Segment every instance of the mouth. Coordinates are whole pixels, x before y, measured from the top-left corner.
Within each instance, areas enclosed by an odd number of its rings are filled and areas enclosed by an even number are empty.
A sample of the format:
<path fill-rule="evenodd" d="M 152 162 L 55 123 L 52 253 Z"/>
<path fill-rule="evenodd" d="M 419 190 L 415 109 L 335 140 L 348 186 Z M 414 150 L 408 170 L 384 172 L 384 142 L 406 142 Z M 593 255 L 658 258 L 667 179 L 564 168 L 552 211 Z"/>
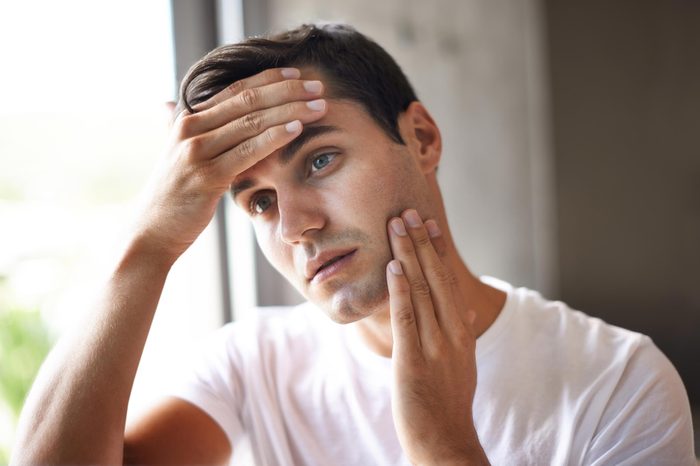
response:
<path fill-rule="evenodd" d="M 354 249 L 346 253 L 337 255 L 322 264 L 316 271 L 310 281 L 316 283 L 318 283 L 324 280 L 341 270 L 344 266 L 348 264 L 357 250 Z"/>

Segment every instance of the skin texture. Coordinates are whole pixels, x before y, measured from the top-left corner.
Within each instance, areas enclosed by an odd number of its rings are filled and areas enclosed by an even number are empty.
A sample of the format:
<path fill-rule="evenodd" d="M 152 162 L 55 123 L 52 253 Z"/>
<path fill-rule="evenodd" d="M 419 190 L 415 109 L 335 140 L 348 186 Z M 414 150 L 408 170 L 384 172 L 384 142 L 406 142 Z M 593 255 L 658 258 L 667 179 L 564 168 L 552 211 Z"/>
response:
<path fill-rule="evenodd" d="M 308 299 L 321 306 L 333 320 L 343 323 L 353 322 L 386 307 L 387 292 L 384 268 L 392 257 L 386 234 L 386 220 L 411 205 L 421 205 L 427 210 L 428 187 L 421 179 L 420 168 L 405 147 L 392 142 L 357 103 L 329 99 L 327 114 L 320 120 L 308 126 L 325 125 L 334 126 L 339 129 L 315 138 L 302 147 L 288 164 L 284 165 L 273 155 L 239 176 L 237 180 L 255 180 L 256 186 L 237 195 L 236 202 L 242 209 L 248 209 L 251 202 L 270 203 L 266 210 L 252 215 L 253 225 L 262 250 L 270 262 Z M 308 280 L 305 274 L 306 263 L 327 251 L 355 250 L 351 262 L 338 273 L 324 281 Z M 326 161 L 323 169 L 312 169 L 312 161 L 320 156 Z M 415 178 L 421 182 L 410 189 L 402 189 L 402 183 Z"/>
<path fill-rule="evenodd" d="M 392 410 L 399 438 L 409 459 L 415 464 L 488 464 L 488 460 L 479 442 L 472 418 L 472 406 L 476 385 L 476 365 L 475 356 L 476 336 L 474 328 L 475 311 L 464 313 L 456 278 L 439 257 L 446 250 L 440 227 L 429 223 L 430 232 L 415 210 L 407 210 L 398 218 L 389 221 L 389 235 L 394 258 L 387 267 L 387 280 L 390 297 L 391 326 L 393 337 L 394 374 L 392 389 Z"/>
<path fill-rule="evenodd" d="M 222 464 L 233 451 L 220 427 L 199 408 L 177 399 L 167 399 L 125 432 L 126 408 L 135 373 L 163 285 L 172 264 L 191 245 L 211 219 L 219 199 L 234 185 L 237 204 L 250 213 L 260 245 L 267 258 L 287 279 L 334 320 L 352 326 L 372 351 L 396 359 L 391 405 L 399 438 L 408 457 L 415 464 L 487 464 L 472 422 L 471 409 L 476 381 L 474 357 L 475 339 L 494 321 L 504 302 L 504 294 L 483 284 L 471 274 L 453 246 L 435 174 L 442 150 L 439 130 L 423 105 L 415 101 L 399 118 L 399 129 L 406 145 L 397 144 L 380 130 L 359 104 L 324 96 L 323 77 L 312 70 L 273 69 L 234 84 L 196 108 L 197 114 L 181 113 L 175 120 L 167 156 L 130 242 L 97 304 L 75 336 L 65 338 L 43 367 L 23 411 L 14 464 Z M 349 261 L 324 279 L 312 278 L 314 261 L 327 254 L 352 251 Z M 285 154 L 285 146 L 306 130 L 320 125 L 336 128 L 306 141 L 292 154 Z M 407 233 L 398 234 L 387 225 L 400 216 Z M 398 275 L 386 269 L 393 258 L 401 265 Z"/>
<path fill-rule="evenodd" d="M 136 371 L 166 277 L 174 262 L 192 243 L 211 220 L 217 204 L 236 176 L 300 135 L 302 125 L 319 119 L 326 111 L 310 109 L 306 103 L 320 98 L 325 90 L 320 82 L 306 88 L 298 70 L 271 69 L 232 85 L 198 107 L 195 114 L 180 113 L 174 121 L 171 140 L 149 196 L 128 243 L 98 299 L 72 334 L 64 336 L 42 367 L 25 403 L 17 431 L 17 441 L 13 449 L 12 464 L 119 464 L 126 460 L 140 464 L 222 464 L 231 453 L 231 448 L 217 424 L 198 408 L 185 409 L 176 401 L 166 400 L 142 422 L 151 428 L 136 426 L 125 435 L 125 424 L 128 402 Z M 139 457 L 139 452 L 152 450 L 156 444 L 175 446 L 178 454 L 174 459 L 165 447 L 157 456 Z M 210 449 L 203 451 L 199 445 L 211 438 L 221 439 Z M 185 431 L 185 441 L 173 434 Z"/>
<path fill-rule="evenodd" d="M 402 445 L 413 464 L 460 462 L 487 463 L 472 422 L 471 407 L 476 384 L 474 312 L 468 312 L 468 304 L 482 304 L 472 299 L 466 299 L 457 291 L 462 283 L 467 290 L 476 288 L 495 302 L 479 306 L 494 317 L 503 304 L 499 296 L 472 277 L 434 219 L 430 222 L 440 249 L 439 256 L 420 218 L 437 218 L 446 223 L 435 175 L 441 149 L 439 131 L 422 104 L 414 102 L 399 120 L 406 145 L 397 144 L 385 135 L 357 103 L 329 99 L 327 115 L 308 126 L 334 126 L 339 130 L 323 134 L 304 144 L 287 165 L 273 155 L 240 175 L 234 184 L 250 186 L 236 195 L 237 205 L 250 211 L 259 243 L 268 260 L 307 298 L 321 307 L 335 321 L 353 325 L 373 350 L 397 360 L 392 396 L 394 418 Z M 327 251 L 355 251 L 351 260 L 324 281 L 308 280 L 304 264 Z M 399 215 L 413 217 L 416 227 L 403 228 L 403 237 L 386 226 Z M 406 274 L 385 274 L 390 259 L 397 258 Z M 460 276 L 445 264 L 457 264 Z M 314 163 L 320 159 L 324 168 L 316 169 Z"/>

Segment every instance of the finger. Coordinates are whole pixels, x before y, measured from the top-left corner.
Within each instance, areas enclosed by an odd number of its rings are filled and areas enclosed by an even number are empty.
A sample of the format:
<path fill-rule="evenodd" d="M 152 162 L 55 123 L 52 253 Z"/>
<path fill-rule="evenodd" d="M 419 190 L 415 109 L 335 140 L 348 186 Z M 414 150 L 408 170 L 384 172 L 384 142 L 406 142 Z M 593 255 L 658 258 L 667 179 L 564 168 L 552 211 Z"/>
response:
<path fill-rule="evenodd" d="M 433 219 L 429 219 L 424 224 L 430 238 L 433 246 L 437 254 L 441 260 L 444 259 L 447 253 L 447 242 L 437 222 Z M 453 276 L 452 285 L 452 293 L 455 299 L 455 301 L 457 312 L 461 316 L 461 312 L 459 311 L 461 305 L 464 301 L 461 291 L 457 285 L 456 281 Z"/>
<path fill-rule="evenodd" d="M 273 152 L 287 144 L 301 133 L 302 129 L 302 123 L 298 120 L 289 123 L 275 126 L 267 129 L 258 135 L 243 142 L 214 160 L 217 167 L 221 173 L 226 173 L 228 177 L 228 184 L 232 183 L 236 176 L 251 167 L 256 163 L 269 155 Z"/>
<path fill-rule="evenodd" d="M 437 223 L 434 219 L 430 219 L 425 222 L 425 227 L 427 231 L 437 255 L 442 258 L 446 255 L 447 247 L 447 243 L 444 236 L 443 237 L 442 232 Z"/>
<path fill-rule="evenodd" d="M 245 140 L 255 136 L 268 128 L 292 121 L 299 120 L 303 124 L 310 123 L 319 119 L 325 115 L 327 106 L 326 101 L 322 99 L 306 102 L 294 102 L 272 109 L 268 109 L 250 113 L 202 136 L 197 136 L 202 139 L 201 157 L 211 158 L 223 153 Z"/>
<path fill-rule="evenodd" d="M 410 286 L 403 272 L 400 261 L 393 259 L 387 266 L 387 283 L 389 294 L 389 301 L 393 344 L 392 357 L 397 359 L 420 354 L 420 340 L 414 310 L 411 301 Z"/>
<path fill-rule="evenodd" d="M 430 219 L 425 222 L 425 226 L 434 248 L 439 257 L 442 259 L 446 256 L 447 250 L 447 242 L 443 234 L 436 221 L 432 219 Z M 452 289 L 452 293 L 455 299 L 455 301 L 457 312 L 463 323 L 466 323 L 465 318 L 460 311 L 462 303 L 465 302 L 462 292 L 457 285 L 457 281 L 453 279 Z"/>
<path fill-rule="evenodd" d="M 272 109 L 290 102 L 317 99 L 323 94 L 324 87 L 321 81 L 288 80 L 258 87 L 246 89 L 213 107 L 197 115 L 198 123 L 193 129 L 199 134 L 222 126 L 238 118 L 247 118 L 252 113 L 264 109 Z"/>
<path fill-rule="evenodd" d="M 243 90 L 262 86 L 268 84 L 289 79 L 298 79 L 301 75 L 300 71 L 295 68 L 271 68 L 244 79 L 239 80 L 231 84 L 207 100 L 194 106 L 193 109 L 198 112 L 208 109 L 238 94 Z"/>
<path fill-rule="evenodd" d="M 412 240 L 408 235 L 402 218 L 392 218 L 389 223 L 389 230 L 390 244 L 394 258 L 400 260 L 405 275 L 410 287 L 410 294 L 422 347 L 425 348 L 438 339 L 440 330 L 435 315 L 430 286 L 424 275 L 417 257 Z"/>
<path fill-rule="evenodd" d="M 431 290 L 436 318 L 442 330 L 447 333 L 461 331 L 462 322 L 457 307 L 458 298 L 453 290 L 454 278 L 451 272 L 443 263 L 433 246 L 433 242 L 425 225 L 416 210 L 409 209 L 401 213 L 407 227 L 408 234 L 412 241 L 416 251 L 416 255 L 421 268 Z M 434 233 L 440 233 L 436 223 L 431 226 Z"/>

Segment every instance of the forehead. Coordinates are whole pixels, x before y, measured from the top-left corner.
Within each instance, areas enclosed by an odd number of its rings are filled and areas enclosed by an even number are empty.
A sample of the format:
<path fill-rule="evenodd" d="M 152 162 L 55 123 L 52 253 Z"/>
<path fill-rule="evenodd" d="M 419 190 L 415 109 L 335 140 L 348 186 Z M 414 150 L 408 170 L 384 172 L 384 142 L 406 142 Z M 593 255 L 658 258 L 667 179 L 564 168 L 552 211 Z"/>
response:
<path fill-rule="evenodd" d="M 300 136 L 294 141 L 275 151 L 252 167 L 239 174 L 234 180 L 232 186 L 235 192 L 240 190 L 235 187 L 248 188 L 259 178 L 264 177 L 276 167 L 286 165 L 289 159 L 294 157 L 297 152 L 303 151 L 304 147 L 312 145 L 315 141 L 330 138 L 341 139 L 344 143 L 353 145 L 370 144 L 375 147 L 383 143 L 390 144 L 390 140 L 383 131 L 367 113 L 361 104 L 348 100 L 327 98 L 327 112 L 321 119 L 305 125 Z M 303 136 L 311 134 L 317 135 L 311 139 Z M 307 143 L 302 145 L 298 142 L 303 140 Z"/>

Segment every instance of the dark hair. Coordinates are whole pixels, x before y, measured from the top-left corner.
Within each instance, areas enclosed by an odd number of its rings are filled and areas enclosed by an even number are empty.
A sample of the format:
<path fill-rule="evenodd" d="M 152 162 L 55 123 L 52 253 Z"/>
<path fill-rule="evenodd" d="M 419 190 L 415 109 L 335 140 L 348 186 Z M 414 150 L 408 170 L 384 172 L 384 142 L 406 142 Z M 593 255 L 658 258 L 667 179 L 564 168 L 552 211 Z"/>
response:
<path fill-rule="evenodd" d="M 397 118 L 417 97 L 406 77 L 396 62 L 384 49 L 349 25 L 339 24 L 305 24 L 295 29 L 262 38 L 250 38 L 238 44 L 226 45 L 213 50 L 191 67 L 182 82 L 179 109 L 185 108 L 194 113 L 193 106 L 208 99 L 232 83 L 269 68 L 298 66 L 312 66 L 325 75 L 330 97 L 351 100 L 360 103 L 390 138 L 399 143 L 404 143 L 398 131 Z"/>

